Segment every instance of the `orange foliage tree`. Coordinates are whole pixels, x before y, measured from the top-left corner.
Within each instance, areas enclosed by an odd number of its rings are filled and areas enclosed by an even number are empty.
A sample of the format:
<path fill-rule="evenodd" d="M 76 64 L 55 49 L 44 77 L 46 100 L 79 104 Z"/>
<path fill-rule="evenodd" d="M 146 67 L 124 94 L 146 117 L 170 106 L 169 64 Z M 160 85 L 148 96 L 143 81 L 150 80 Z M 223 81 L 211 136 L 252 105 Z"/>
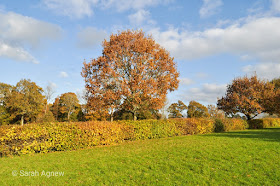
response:
<path fill-rule="evenodd" d="M 104 40 L 103 45 L 103 55 L 84 64 L 82 71 L 82 75 L 85 79 L 87 93 L 86 95 L 89 106 L 94 109 L 105 109 L 109 110 L 111 116 L 111 120 L 113 120 L 113 112 L 121 108 L 125 109 L 133 113 L 135 121 L 138 112 L 146 108 L 153 109 L 160 109 L 163 105 L 168 91 L 173 91 L 178 88 L 179 83 L 178 78 L 179 74 L 176 69 L 174 58 L 170 57 L 169 53 L 154 41 L 151 36 L 147 36 L 141 31 L 134 31 L 128 30 L 116 34 L 112 34 L 109 41 Z"/>
<path fill-rule="evenodd" d="M 226 112 L 226 114 L 231 114 L 242 113 L 246 116 L 247 120 L 251 120 L 259 114 L 262 113 L 268 113 L 272 114 L 275 110 L 275 97 L 277 93 L 274 89 L 274 84 L 270 83 L 270 82 L 258 79 L 257 75 L 253 75 L 255 76 L 249 77 L 237 78 L 232 81 L 232 83 L 227 86 L 227 90 L 225 96 L 220 99 L 218 99 L 217 104 L 218 108 Z"/>

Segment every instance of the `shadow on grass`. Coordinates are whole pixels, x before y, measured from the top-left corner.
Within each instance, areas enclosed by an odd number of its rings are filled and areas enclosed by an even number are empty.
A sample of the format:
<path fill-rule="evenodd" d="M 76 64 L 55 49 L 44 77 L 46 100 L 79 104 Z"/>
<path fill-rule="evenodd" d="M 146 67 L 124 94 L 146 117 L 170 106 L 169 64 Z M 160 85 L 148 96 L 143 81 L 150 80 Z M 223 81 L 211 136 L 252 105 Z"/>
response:
<path fill-rule="evenodd" d="M 252 129 L 244 131 L 235 131 L 220 133 L 211 134 L 211 136 L 221 137 L 238 138 L 245 138 L 258 139 L 266 141 L 273 141 L 280 142 L 280 128 L 268 128 L 266 129 Z M 210 134 L 208 135 L 204 135 L 206 136 L 210 136 Z"/>

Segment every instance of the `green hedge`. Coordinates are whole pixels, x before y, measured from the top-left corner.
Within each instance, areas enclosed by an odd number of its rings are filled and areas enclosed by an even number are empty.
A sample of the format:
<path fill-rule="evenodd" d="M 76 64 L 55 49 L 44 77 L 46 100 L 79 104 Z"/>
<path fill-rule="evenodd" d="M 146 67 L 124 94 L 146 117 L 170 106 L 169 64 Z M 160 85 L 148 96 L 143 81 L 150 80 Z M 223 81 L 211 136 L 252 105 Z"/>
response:
<path fill-rule="evenodd" d="M 260 129 L 272 127 L 280 127 L 280 118 L 264 118 L 262 119 L 256 119 L 248 121 L 249 127 L 251 129 Z"/>
<path fill-rule="evenodd" d="M 54 151 L 59 151 L 79 149 L 101 145 L 119 144 L 126 140 L 133 140 L 159 138 L 183 135 L 188 135 L 210 133 L 214 132 L 218 126 L 222 125 L 223 131 L 236 130 L 240 130 L 244 129 L 244 122 L 239 119 L 227 119 L 221 120 L 203 119 L 188 118 L 186 119 L 154 120 L 128 121 L 102 122 L 98 121 L 94 122 L 77 122 L 73 123 L 61 122 L 57 122 L 33 124 L 27 124 L 22 127 L 18 125 L 2 126 L 0 128 L 0 156 L 17 155 L 35 153 L 44 153 Z"/>

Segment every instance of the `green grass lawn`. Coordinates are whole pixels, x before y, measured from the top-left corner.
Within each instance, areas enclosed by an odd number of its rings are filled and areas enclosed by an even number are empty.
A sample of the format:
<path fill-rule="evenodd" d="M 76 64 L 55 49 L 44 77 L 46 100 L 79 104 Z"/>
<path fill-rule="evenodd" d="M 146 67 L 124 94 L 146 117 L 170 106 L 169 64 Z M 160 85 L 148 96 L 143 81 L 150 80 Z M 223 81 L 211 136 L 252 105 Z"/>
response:
<path fill-rule="evenodd" d="M 143 184 L 172 185 L 198 184 L 203 185 L 209 184 L 213 185 L 222 184 L 233 185 L 237 184 L 262 185 L 275 185 L 280 184 L 280 128 L 271 128 L 273 129 L 253 130 L 203 135 L 186 136 L 130 142 L 115 146 L 98 147 L 84 150 L 30 155 L 18 157 L 10 157 L 0 158 L 0 185 L 29 184 L 35 185 L 56 184 L 62 185 L 66 184 L 123 185 L 139 185 Z M 53 176 L 49 177 L 42 175 L 42 171 L 53 171 L 64 172 L 63 176 Z M 23 176 L 27 173 L 33 173 L 29 171 L 34 171 L 35 176 Z"/>

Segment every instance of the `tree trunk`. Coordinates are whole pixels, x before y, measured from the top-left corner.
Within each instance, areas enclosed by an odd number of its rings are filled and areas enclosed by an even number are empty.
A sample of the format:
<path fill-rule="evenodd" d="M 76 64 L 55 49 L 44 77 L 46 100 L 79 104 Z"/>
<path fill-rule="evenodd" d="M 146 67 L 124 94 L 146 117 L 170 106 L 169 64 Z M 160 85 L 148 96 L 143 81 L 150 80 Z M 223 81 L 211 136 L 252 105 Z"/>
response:
<path fill-rule="evenodd" d="M 48 105 L 46 103 L 45 110 L 45 116 L 46 114 Z"/>
<path fill-rule="evenodd" d="M 245 115 L 248 121 L 252 119 L 250 115 Z"/>
<path fill-rule="evenodd" d="M 70 118 L 70 110 L 68 113 L 67 119 L 68 117 L 68 122 Z"/>
<path fill-rule="evenodd" d="M 24 122 L 24 116 L 22 114 L 21 119 L 21 126 L 23 126 Z"/>
<path fill-rule="evenodd" d="M 110 117 L 110 121 L 113 122 L 113 116 L 114 112 L 112 111 L 114 111 L 114 107 L 112 105 L 110 109 L 111 109 Z"/>
<path fill-rule="evenodd" d="M 137 119 L 136 112 L 134 112 L 134 121 L 138 120 Z"/>

